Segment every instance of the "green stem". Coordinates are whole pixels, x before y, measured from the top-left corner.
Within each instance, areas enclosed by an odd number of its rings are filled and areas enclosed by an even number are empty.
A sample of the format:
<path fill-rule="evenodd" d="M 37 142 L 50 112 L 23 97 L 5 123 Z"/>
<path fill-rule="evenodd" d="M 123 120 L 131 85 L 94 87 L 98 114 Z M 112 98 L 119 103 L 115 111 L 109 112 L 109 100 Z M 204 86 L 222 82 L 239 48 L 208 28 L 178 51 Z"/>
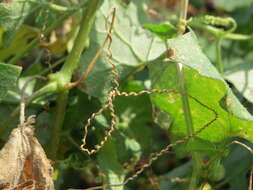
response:
<path fill-rule="evenodd" d="M 181 63 L 177 63 L 177 67 L 179 82 L 179 90 L 180 90 L 183 107 L 185 120 L 187 131 L 188 136 L 192 136 L 194 134 L 194 130 L 193 125 L 189 101 L 185 84 L 185 79 L 184 75 L 183 66 Z M 198 185 L 199 177 L 201 166 L 201 156 L 196 152 L 192 152 L 193 164 L 193 170 L 190 182 L 188 189 L 191 190 L 196 190 Z M 188 4 L 188 0 L 181 0 L 180 18 L 178 26 L 179 28 L 179 35 L 183 34 L 185 32 L 187 15 Z"/>
<path fill-rule="evenodd" d="M 86 46 L 91 28 L 93 24 L 96 12 L 102 0 L 89 0 L 87 6 L 87 11 L 85 15 L 83 10 L 83 16 L 80 24 L 80 28 L 77 36 L 75 40 L 74 45 L 63 66 L 61 70 L 57 73 L 52 74 L 50 77 L 52 82 L 58 82 L 58 88 L 60 91 L 57 98 L 57 102 L 54 123 L 52 127 L 52 132 L 49 144 L 47 148 L 49 156 L 52 160 L 56 160 L 57 156 L 57 153 L 60 142 L 61 130 L 63 125 L 66 109 L 67 102 L 68 100 L 69 88 L 67 87 L 71 80 L 72 75 L 75 69 L 79 66 L 80 62 L 79 62 L 81 54 Z"/>
<path fill-rule="evenodd" d="M 188 8 L 189 0 L 181 0 L 180 3 L 180 15 L 178 27 L 178 32 L 179 34 L 183 34 L 185 32 L 187 21 L 186 22 L 187 16 L 187 12 Z"/>
<path fill-rule="evenodd" d="M 185 84 L 185 79 L 184 75 L 183 68 L 181 69 L 179 64 L 177 64 L 178 75 L 179 81 L 179 85 L 180 91 L 182 98 L 182 102 L 184 110 L 184 114 L 185 120 L 187 127 L 187 131 L 188 135 L 193 135 L 194 132 L 192 119 L 191 114 L 190 108 L 189 101 Z"/>
<path fill-rule="evenodd" d="M 54 123 L 52 127 L 51 134 L 51 136 L 48 147 L 48 157 L 55 160 L 57 156 L 58 146 L 59 148 L 61 130 L 64 120 L 65 116 L 66 108 L 68 98 L 68 94 L 69 92 L 67 89 L 66 91 L 60 92 L 57 97 L 57 105 L 55 113 Z"/>
<path fill-rule="evenodd" d="M 38 36 L 34 39 L 25 47 L 8 62 L 8 64 L 16 64 L 18 60 L 22 58 L 25 54 L 35 47 L 39 45 L 39 42 L 41 38 L 42 37 Z M 60 18 L 55 21 L 52 25 L 47 28 L 44 34 L 46 37 L 52 31 L 60 25 L 65 20 L 70 16 L 74 14 L 77 10 L 84 7 L 86 4 L 86 0 L 84 4 L 83 2 L 78 9 L 76 9 L 74 9 L 68 12 Z"/>
<path fill-rule="evenodd" d="M 185 84 L 185 79 L 184 75 L 183 68 L 180 68 L 180 64 L 178 62 L 177 66 L 179 82 L 179 87 L 181 95 L 182 102 L 183 106 L 185 121 L 187 129 L 187 132 L 188 136 L 192 136 L 194 134 L 194 130 L 191 113 L 190 109 L 189 98 L 188 100 L 187 90 Z M 199 179 L 199 175 L 201 171 L 201 156 L 196 152 L 192 152 L 193 164 L 193 169 L 191 178 L 190 183 L 188 189 L 191 190 L 196 190 L 197 188 L 198 183 Z"/>
<path fill-rule="evenodd" d="M 94 21 L 94 20 L 98 6 L 102 1 L 100 0 L 90 0 L 88 4 L 87 11 L 87 12 L 83 17 L 80 24 L 80 29 L 75 41 L 75 43 L 72 50 L 67 58 L 65 63 L 62 68 L 60 72 L 67 77 L 67 83 L 69 83 L 72 75 L 74 71 L 79 65 L 79 61 L 81 54 L 85 47 L 88 41 L 88 36 Z"/>
<path fill-rule="evenodd" d="M 192 190 L 196 190 L 198 187 L 200 176 L 199 178 L 202 166 L 201 161 L 201 157 L 199 153 L 195 152 L 193 152 L 192 155 L 194 161 L 193 165 L 193 169 L 191 178 L 189 186 L 189 188 L 187 189 Z"/>
<path fill-rule="evenodd" d="M 221 48 L 221 44 L 222 38 L 218 38 L 216 42 L 216 66 L 218 70 L 222 75 L 223 73 L 223 68 L 222 61 Z"/>
<path fill-rule="evenodd" d="M 253 35 L 249 35 L 239 34 L 234 33 L 230 33 L 224 36 L 225 39 L 238 40 L 252 40 L 253 39 Z"/>

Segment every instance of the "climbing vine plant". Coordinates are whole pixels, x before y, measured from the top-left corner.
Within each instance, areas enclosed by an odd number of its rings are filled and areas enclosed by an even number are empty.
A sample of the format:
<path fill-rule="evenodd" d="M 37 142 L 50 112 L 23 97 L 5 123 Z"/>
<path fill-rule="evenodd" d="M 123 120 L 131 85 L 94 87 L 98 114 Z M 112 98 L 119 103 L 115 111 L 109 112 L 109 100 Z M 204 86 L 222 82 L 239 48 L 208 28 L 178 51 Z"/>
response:
<path fill-rule="evenodd" d="M 192 0 L 168 1 L 136 0 L 111 0 L 59 1 L 9 0 L 0 2 L 0 119 L 0 141 L 1 145 L 0 162 L 4 167 L 0 172 L 0 189 L 115 189 L 187 189 L 191 190 L 218 189 L 252 189 L 252 176 L 253 152 L 251 148 L 253 139 L 252 92 L 251 61 L 252 63 L 252 10 L 253 2 L 249 0 L 227 3 L 221 0 L 205 1 Z"/>

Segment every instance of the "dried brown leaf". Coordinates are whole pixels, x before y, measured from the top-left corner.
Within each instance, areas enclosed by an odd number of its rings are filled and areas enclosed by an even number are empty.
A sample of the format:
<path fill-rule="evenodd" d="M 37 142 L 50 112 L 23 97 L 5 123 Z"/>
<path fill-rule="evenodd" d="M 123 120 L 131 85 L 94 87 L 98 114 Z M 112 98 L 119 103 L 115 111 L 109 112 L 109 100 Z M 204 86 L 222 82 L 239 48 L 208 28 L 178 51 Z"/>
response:
<path fill-rule="evenodd" d="M 53 169 L 42 147 L 34 135 L 34 130 L 33 125 L 34 121 L 34 116 L 28 118 L 24 125 L 17 128 L 12 131 L 9 139 L 5 145 L 0 152 L 0 164 L 1 168 L 0 173 L 0 190 L 22 190 L 26 189 L 43 190 L 54 190 L 54 186 L 52 178 Z"/>

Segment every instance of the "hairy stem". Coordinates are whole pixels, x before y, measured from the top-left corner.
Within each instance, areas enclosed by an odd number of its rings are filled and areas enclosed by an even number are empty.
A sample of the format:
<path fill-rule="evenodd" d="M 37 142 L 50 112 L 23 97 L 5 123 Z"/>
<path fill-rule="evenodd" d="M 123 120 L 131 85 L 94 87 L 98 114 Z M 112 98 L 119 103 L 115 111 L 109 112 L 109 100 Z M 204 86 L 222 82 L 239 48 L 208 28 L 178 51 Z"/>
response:
<path fill-rule="evenodd" d="M 179 87 L 181 95 L 183 106 L 185 121 L 187 128 L 187 132 L 190 137 L 194 134 L 194 131 L 192 119 L 187 91 L 185 84 L 185 79 L 184 75 L 183 66 L 181 63 L 177 63 L 177 67 L 179 82 Z M 199 174 L 201 167 L 200 163 L 201 158 L 199 154 L 196 152 L 192 152 L 193 164 L 193 170 L 192 175 L 188 189 L 191 190 L 196 190 L 199 178 Z M 188 0 L 181 0 L 180 15 L 179 23 L 178 25 L 178 29 L 179 35 L 183 34 L 185 32 L 186 26 L 187 13 L 188 5 Z"/>
<path fill-rule="evenodd" d="M 74 71 L 79 65 L 80 56 L 86 45 L 90 31 L 94 21 L 96 11 L 102 0 L 89 0 L 87 6 L 87 11 L 85 15 L 83 10 L 83 16 L 80 24 L 80 28 L 77 36 L 75 40 L 74 45 L 64 64 L 62 68 L 58 73 L 52 74 L 51 78 L 57 82 L 60 87 L 60 91 L 57 98 L 57 103 L 56 107 L 54 123 L 52 129 L 51 139 L 47 148 L 49 156 L 54 161 L 57 157 L 57 153 L 60 142 L 61 130 L 63 125 L 66 109 L 68 99 L 69 89 L 67 87 L 71 80 Z"/>

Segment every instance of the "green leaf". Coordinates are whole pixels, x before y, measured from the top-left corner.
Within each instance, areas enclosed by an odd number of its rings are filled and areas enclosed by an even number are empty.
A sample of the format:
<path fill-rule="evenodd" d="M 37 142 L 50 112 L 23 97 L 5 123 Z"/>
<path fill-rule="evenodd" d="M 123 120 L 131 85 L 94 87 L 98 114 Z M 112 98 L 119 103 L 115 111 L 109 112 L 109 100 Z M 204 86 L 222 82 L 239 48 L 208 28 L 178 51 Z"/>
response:
<path fill-rule="evenodd" d="M 106 183 L 109 184 L 121 184 L 124 182 L 124 178 L 125 176 L 123 167 L 119 164 L 118 160 L 116 142 L 108 141 L 106 144 L 103 148 L 98 154 L 98 161 L 101 169 L 103 173 L 105 173 L 107 177 Z M 123 186 L 118 186 L 120 187 L 110 187 L 106 189 L 115 190 L 123 190 Z"/>
<path fill-rule="evenodd" d="M 251 61 L 249 61 L 243 64 L 240 64 L 235 66 L 226 72 L 225 76 L 227 80 L 234 84 L 234 85 L 241 94 L 249 101 L 253 103 L 253 68 L 252 66 L 253 60 Z"/>
<path fill-rule="evenodd" d="M 206 154 L 207 155 L 213 155 L 217 150 L 218 149 L 214 143 L 212 143 L 209 141 L 204 140 L 196 137 L 197 138 L 194 138 L 191 142 L 190 140 L 187 144 L 187 149 L 192 152 L 201 152 Z"/>
<path fill-rule="evenodd" d="M 142 95 L 136 97 L 132 96 L 126 97 L 119 97 L 114 101 L 115 106 L 115 110 L 118 116 L 119 123 L 118 124 L 118 129 L 123 133 L 129 138 L 136 141 L 140 145 L 139 151 L 134 152 L 134 157 L 139 157 L 142 152 L 147 155 L 152 152 L 156 152 L 162 149 L 166 145 L 168 144 L 168 139 L 160 137 L 164 134 L 162 129 L 157 126 L 153 126 L 152 121 L 152 106 L 148 95 Z M 136 92 L 140 91 L 144 89 L 144 85 L 139 81 L 130 81 L 123 89 L 123 91 L 128 92 Z"/>
<path fill-rule="evenodd" d="M 239 8 L 247 7 L 251 5 L 252 5 L 253 1 L 251 0 L 242 0 L 238 1 L 230 0 L 214 0 L 214 3 L 219 7 L 227 11 L 232 11 Z"/>
<path fill-rule="evenodd" d="M 227 183 L 229 184 L 229 190 L 246 189 L 248 188 L 248 179 L 247 175 L 253 163 L 253 158 L 251 153 L 243 147 L 237 144 L 233 144 L 232 146 L 231 144 L 231 151 L 229 155 L 223 160 L 223 164 L 226 170 L 225 175 L 226 173 L 225 178 L 217 187 Z M 244 140 L 239 140 L 243 143 L 252 148 L 252 143 L 250 143 Z"/>
<path fill-rule="evenodd" d="M 31 11 L 31 6 L 29 2 L 30 1 L 21 1 L 15 0 L 11 0 L 6 2 L 0 3 L 0 28 L 3 28 L 5 32 L 5 36 L 4 41 L 5 43 L 9 43 L 14 33 L 24 21 L 25 19 Z"/>
<path fill-rule="evenodd" d="M 22 48 L 25 48 L 29 42 L 29 40 L 33 38 L 38 35 L 38 30 L 35 29 L 26 25 L 21 25 L 15 34 L 12 42 L 9 46 L 5 47 L 1 47 L 0 45 L 0 60 L 3 60 L 9 57 L 18 53 L 24 49 Z"/>
<path fill-rule="evenodd" d="M 147 23 L 147 18 L 145 10 L 138 4 L 142 4 L 144 2 L 131 1 L 128 5 L 124 6 L 116 0 L 109 0 L 104 2 L 97 14 L 94 24 L 94 26 L 90 34 L 90 46 L 84 53 L 81 60 L 81 66 L 79 72 L 80 74 L 84 71 L 104 41 L 106 36 L 106 30 L 105 26 L 106 18 L 110 12 L 112 7 L 116 7 L 116 16 L 113 28 L 111 51 L 112 51 L 112 60 L 120 74 L 121 80 L 131 74 L 147 62 L 159 56 L 161 51 L 165 51 L 165 46 L 162 40 L 153 36 L 149 31 L 145 30 L 141 26 L 141 24 Z M 103 97 L 110 88 L 111 86 L 111 75 L 110 73 L 111 67 L 107 62 L 106 55 L 108 55 L 108 51 L 106 49 L 104 53 L 97 62 L 97 64 L 84 83 L 85 91 L 90 95 L 98 97 Z M 108 22 L 112 21 L 109 18 Z"/>
<path fill-rule="evenodd" d="M 1 80 L 0 87 L 0 99 L 4 98 L 9 90 L 13 89 L 16 86 L 17 80 L 21 72 L 22 68 L 18 66 L 8 65 L 9 64 L 0 63 L 0 82 Z"/>
<path fill-rule="evenodd" d="M 171 24 L 163 24 L 157 25 L 149 24 L 145 24 L 144 23 L 143 28 L 148 30 L 154 34 L 156 35 L 163 40 L 165 40 L 176 36 L 177 32 L 176 28 Z"/>
<path fill-rule="evenodd" d="M 235 97 L 230 89 L 219 73 L 202 52 L 198 44 L 198 42 L 193 32 L 189 32 L 189 33 L 174 39 L 169 40 L 169 47 L 174 51 L 174 55 L 168 60 L 164 60 L 162 55 L 160 58 L 149 64 L 150 74 L 153 88 L 158 89 L 170 89 L 179 91 L 179 86 L 176 65 L 178 62 L 183 64 L 183 70 L 185 77 L 185 81 L 188 94 L 217 112 L 218 118 L 202 132 L 198 136 L 198 137 L 211 142 L 218 142 L 226 138 L 239 136 L 253 141 L 253 128 L 252 117 Z M 155 105 L 172 116 L 173 124 L 170 129 L 170 133 L 173 140 L 179 139 L 187 135 L 181 99 L 179 93 L 173 93 L 169 94 L 158 94 L 152 95 L 152 100 Z M 191 114 L 193 119 L 193 124 L 195 131 L 200 129 L 214 118 L 214 113 L 191 98 L 190 101 Z"/>

